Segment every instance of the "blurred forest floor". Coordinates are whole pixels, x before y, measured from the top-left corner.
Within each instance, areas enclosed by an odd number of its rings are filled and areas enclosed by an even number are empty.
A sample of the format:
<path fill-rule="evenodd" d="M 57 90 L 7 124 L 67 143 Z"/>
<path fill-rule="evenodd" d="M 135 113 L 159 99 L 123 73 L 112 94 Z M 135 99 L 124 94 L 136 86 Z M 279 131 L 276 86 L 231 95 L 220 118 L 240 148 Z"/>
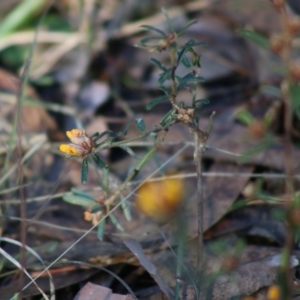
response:
<path fill-rule="evenodd" d="M 289 198 L 286 188 L 286 171 L 288 163 L 293 177 L 294 196 L 299 194 L 300 140 L 300 67 L 295 63 L 293 86 L 288 92 L 292 100 L 293 128 L 289 150 L 292 156 L 287 158 L 284 137 L 285 117 L 281 84 L 286 76 L 284 63 L 271 42 L 282 29 L 281 18 L 270 0 L 202 0 L 194 1 L 142 0 L 65 0 L 61 1 L 33 0 L 1 0 L 0 5 L 0 151 L 1 156 L 0 195 L 0 247 L 0 300 L 12 299 L 21 290 L 20 299 L 41 299 L 41 290 L 52 299 L 64 300 L 123 299 L 165 299 L 177 296 L 181 299 L 197 299 L 199 290 L 196 275 L 197 256 L 201 250 L 203 257 L 203 299 L 264 299 L 273 300 L 280 299 L 277 288 L 277 275 L 282 249 L 286 244 L 287 229 L 285 212 Z M 59 145 L 68 142 L 66 131 L 82 127 L 89 136 L 109 130 L 116 134 L 129 125 L 126 139 L 140 135 L 139 120 L 143 120 L 148 131 L 158 124 L 172 106 L 167 98 L 151 110 L 146 109 L 147 103 L 163 94 L 158 87 L 159 69 L 149 59 L 159 59 L 167 67 L 169 63 L 167 52 L 150 53 L 136 46 L 148 33 L 139 26 L 150 25 L 169 31 L 162 8 L 167 11 L 175 31 L 179 31 L 191 20 L 197 20 L 178 41 L 184 43 L 190 39 L 207 43 L 198 51 L 201 55 L 201 75 L 205 81 L 197 86 L 198 98 L 209 100 L 198 113 L 200 126 L 207 126 L 212 111 L 216 112 L 203 160 L 204 228 L 204 249 L 197 248 L 197 226 L 196 171 L 193 159 L 193 137 L 187 128 L 178 123 L 172 126 L 154 156 L 127 186 L 121 207 L 108 216 L 102 240 L 98 229 L 89 221 L 80 197 L 94 199 L 99 204 L 108 196 L 101 184 L 108 179 L 111 190 L 121 185 L 128 173 L 154 143 L 150 137 L 131 142 L 125 146 L 106 149 L 99 154 L 109 167 L 109 174 L 90 166 L 87 185 L 81 183 L 81 158 L 66 158 L 59 150 Z M 161 213 L 168 193 L 175 198 L 183 195 L 180 217 L 166 220 L 155 220 L 155 215 Z M 296 231 L 290 267 L 295 289 L 293 295 L 297 300 L 297 286 L 300 276 L 298 268 L 299 244 Z M 153 215 L 146 215 L 137 209 L 136 199 L 140 194 L 155 205 Z M 300 9 L 299 1 L 287 1 L 286 8 L 289 18 L 297 20 Z M 289 56 L 297 62 L 300 44 L 299 36 L 296 29 Z M 179 228 L 184 228 L 184 252 L 182 258 L 177 258 Z M 177 190 L 162 184 L 169 175 L 176 179 Z M 190 98 L 190 91 L 186 89 L 179 94 L 183 102 Z M 158 178 L 144 187 L 143 194 L 140 189 L 141 183 Z M 294 222 L 298 227 L 300 214 L 295 213 Z M 175 287 L 180 280 L 180 292 L 176 296 Z M 176 277 L 179 264 L 182 268 L 180 279 Z M 31 281 L 24 271 L 34 278 L 39 289 Z M 21 245 L 29 246 L 26 252 Z M 125 139 L 123 134 L 117 141 Z"/>

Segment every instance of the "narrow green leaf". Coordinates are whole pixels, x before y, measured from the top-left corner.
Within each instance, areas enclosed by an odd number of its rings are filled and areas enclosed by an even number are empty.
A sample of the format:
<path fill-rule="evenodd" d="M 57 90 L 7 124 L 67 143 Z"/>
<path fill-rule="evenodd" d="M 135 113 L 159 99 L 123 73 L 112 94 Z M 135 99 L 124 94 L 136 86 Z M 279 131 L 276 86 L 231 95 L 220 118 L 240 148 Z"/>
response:
<path fill-rule="evenodd" d="M 190 39 L 187 43 L 186 41 L 185 47 L 189 48 L 190 47 L 194 46 L 196 42 L 195 41 L 194 39 Z"/>
<path fill-rule="evenodd" d="M 177 89 L 177 92 L 184 88 L 185 85 L 189 82 L 203 82 L 204 80 L 203 78 L 199 76 L 194 76 L 196 75 L 190 73 L 186 75 L 179 81 L 179 86 L 178 84 L 176 91 Z"/>
<path fill-rule="evenodd" d="M 103 181 L 104 191 L 108 193 L 109 191 L 109 168 L 104 168 L 103 171 Z"/>
<path fill-rule="evenodd" d="M 97 138 L 99 136 L 99 132 L 95 132 L 91 137 L 93 139 Z"/>
<path fill-rule="evenodd" d="M 72 186 L 71 191 L 75 196 L 79 196 L 86 199 L 90 200 L 94 200 L 95 202 L 95 198 L 93 196 L 86 192 L 80 190 L 76 188 L 73 187 Z"/>
<path fill-rule="evenodd" d="M 99 223 L 97 229 L 97 237 L 98 237 L 100 241 L 102 241 L 104 236 L 105 231 L 106 219 L 102 219 Z"/>
<path fill-rule="evenodd" d="M 103 169 L 107 169 L 108 167 L 108 166 L 97 154 L 93 154 L 93 156 L 92 156 L 94 161 L 99 167 Z"/>
<path fill-rule="evenodd" d="M 102 145 L 107 144 L 109 144 L 116 139 L 115 135 L 114 137 L 110 137 L 99 143 L 95 144 L 96 149 L 97 148 Z"/>
<path fill-rule="evenodd" d="M 177 86 L 176 91 L 178 92 L 184 88 L 186 84 L 186 82 L 184 81 L 182 82 Z"/>
<path fill-rule="evenodd" d="M 192 74 L 189 74 L 185 76 L 184 75 L 183 80 L 185 80 L 187 82 L 204 82 L 204 78 L 199 76 L 196 76 Z"/>
<path fill-rule="evenodd" d="M 150 61 L 154 64 L 160 69 L 163 71 L 166 71 L 167 69 L 161 62 L 154 58 L 151 58 Z"/>
<path fill-rule="evenodd" d="M 62 197 L 64 201 L 72 204 L 81 206 L 86 207 L 87 207 L 95 203 L 95 201 L 94 199 L 90 199 L 83 197 L 74 195 L 73 193 L 67 193 Z"/>
<path fill-rule="evenodd" d="M 94 141 L 95 142 L 102 138 L 104 136 L 112 133 L 112 131 L 111 130 L 107 130 L 101 133 L 102 134 L 99 133 L 95 136 Z"/>
<path fill-rule="evenodd" d="M 209 100 L 205 98 L 203 98 L 201 99 L 195 100 L 194 103 L 194 107 L 195 107 L 197 108 L 202 106 L 205 105 L 209 104 Z"/>
<path fill-rule="evenodd" d="M 251 30 L 243 29 L 241 29 L 236 32 L 241 36 L 250 40 L 262 47 L 266 49 L 270 49 L 270 46 L 269 39 L 258 33 Z"/>
<path fill-rule="evenodd" d="M 115 138 L 117 138 L 123 135 L 123 133 L 124 132 L 120 131 L 116 133 L 114 137 Z"/>
<path fill-rule="evenodd" d="M 179 37 L 185 33 L 185 32 L 188 28 L 198 22 L 196 21 L 198 20 L 192 20 L 186 24 L 177 34 L 178 38 Z"/>
<path fill-rule="evenodd" d="M 41 10 L 44 5 L 46 5 L 47 1 L 45 0 L 25 0 L 21 1 L 18 1 L 18 4 L 8 13 L 2 18 L 0 25 L 0 37 L 2 37 L 12 32 L 24 24 L 35 14 Z"/>
<path fill-rule="evenodd" d="M 128 200 L 125 200 L 122 196 L 121 201 L 121 207 L 123 211 L 123 213 L 127 221 L 131 221 L 132 219 L 130 207 L 127 201 Z"/>
<path fill-rule="evenodd" d="M 97 148 L 99 150 L 105 149 L 105 148 L 109 147 L 110 144 L 118 138 L 118 137 L 123 136 L 123 132 L 119 132 L 114 136 L 110 137 L 99 143 L 95 144 L 95 148 Z"/>
<path fill-rule="evenodd" d="M 162 85 L 163 85 L 163 84 L 165 81 L 170 79 L 171 69 L 167 69 L 167 70 L 159 75 L 159 84 Z"/>
<path fill-rule="evenodd" d="M 188 47 L 184 46 L 177 54 L 177 65 L 179 65 L 181 61 L 184 56 L 184 55 L 188 49 Z"/>
<path fill-rule="evenodd" d="M 153 148 L 149 151 L 140 159 L 135 168 L 135 170 L 140 171 L 141 169 L 145 164 L 155 153 L 156 150 L 157 149 Z"/>
<path fill-rule="evenodd" d="M 132 123 L 133 119 L 132 119 L 128 122 L 127 123 L 123 131 L 123 135 L 126 136 L 127 136 L 129 129 Z"/>
<path fill-rule="evenodd" d="M 165 86 L 161 85 L 162 86 L 157 87 L 161 90 L 168 96 L 170 95 L 169 92 L 169 91 Z"/>
<path fill-rule="evenodd" d="M 164 96 L 160 96 L 152 100 L 151 101 L 151 102 L 146 105 L 146 109 L 149 110 L 151 109 L 162 102 L 163 101 L 169 98 L 169 96 L 167 95 L 162 95 Z"/>
<path fill-rule="evenodd" d="M 192 67 L 189 60 L 185 54 L 182 58 L 182 64 L 187 68 L 191 68 Z"/>
<path fill-rule="evenodd" d="M 81 183 L 85 185 L 87 183 L 88 173 L 88 158 L 86 158 L 88 157 L 84 158 L 82 162 L 81 173 Z"/>
<path fill-rule="evenodd" d="M 173 119 L 173 115 L 175 114 L 175 110 L 170 110 L 163 118 L 160 122 L 160 125 L 164 127 L 168 125 Z"/>
<path fill-rule="evenodd" d="M 101 211 L 102 211 L 104 206 L 100 204 L 95 204 L 97 205 L 93 205 L 90 209 L 90 212 L 93 214 L 97 213 Z"/>
<path fill-rule="evenodd" d="M 167 37 L 167 34 L 161 30 L 153 26 L 149 25 L 141 25 L 140 27 L 143 29 L 151 31 L 154 31 L 160 34 L 165 37 Z"/>
<path fill-rule="evenodd" d="M 149 36 L 148 37 L 142 38 L 140 41 L 140 45 L 145 46 L 148 42 L 156 40 L 160 40 L 161 38 L 162 37 Z"/>
<path fill-rule="evenodd" d="M 145 132 L 146 130 L 146 126 L 144 120 L 141 118 L 139 118 L 135 120 L 136 125 L 138 130 L 142 132 Z"/>
<path fill-rule="evenodd" d="M 167 21 L 167 23 L 171 32 L 175 34 L 176 34 L 175 30 L 174 29 L 171 21 L 166 10 L 163 8 L 161 9 L 163 13 L 164 14 Z"/>
<path fill-rule="evenodd" d="M 129 147 L 124 145 L 120 145 L 119 147 L 129 154 L 131 156 L 136 159 L 138 159 L 137 155 L 135 154 L 133 150 Z"/>
<path fill-rule="evenodd" d="M 199 46 L 206 47 L 207 45 L 207 43 L 205 42 L 196 42 L 196 41 L 192 39 L 190 40 L 186 43 L 186 46 L 192 47 Z"/>
<path fill-rule="evenodd" d="M 124 231 L 124 229 L 120 223 L 114 215 L 115 214 L 111 213 L 109 215 L 110 220 L 112 223 L 118 230 L 123 231 Z"/>

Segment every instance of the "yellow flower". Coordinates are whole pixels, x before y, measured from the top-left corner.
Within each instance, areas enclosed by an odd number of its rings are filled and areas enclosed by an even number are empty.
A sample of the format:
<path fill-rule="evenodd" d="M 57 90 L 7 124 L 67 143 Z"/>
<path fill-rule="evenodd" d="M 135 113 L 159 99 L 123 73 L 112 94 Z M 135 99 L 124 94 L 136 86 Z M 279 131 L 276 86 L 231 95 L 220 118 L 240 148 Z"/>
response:
<path fill-rule="evenodd" d="M 91 153 L 93 149 L 94 144 L 92 139 L 88 136 L 84 130 L 78 129 L 74 129 L 66 132 L 67 136 L 68 136 L 72 143 L 70 144 L 63 144 L 59 146 L 60 151 L 68 155 L 84 157 Z"/>
<path fill-rule="evenodd" d="M 279 286 L 277 285 L 272 285 L 268 288 L 267 295 L 267 300 L 278 300 L 282 297 L 279 296 L 281 295 Z"/>
<path fill-rule="evenodd" d="M 157 220 L 165 220 L 173 216 L 178 210 L 182 201 L 183 197 L 183 182 L 178 179 L 167 179 L 157 182 L 148 182 L 142 185 L 139 189 L 137 193 L 136 203 L 139 210 L 146 214 L 148 216 Z"/>

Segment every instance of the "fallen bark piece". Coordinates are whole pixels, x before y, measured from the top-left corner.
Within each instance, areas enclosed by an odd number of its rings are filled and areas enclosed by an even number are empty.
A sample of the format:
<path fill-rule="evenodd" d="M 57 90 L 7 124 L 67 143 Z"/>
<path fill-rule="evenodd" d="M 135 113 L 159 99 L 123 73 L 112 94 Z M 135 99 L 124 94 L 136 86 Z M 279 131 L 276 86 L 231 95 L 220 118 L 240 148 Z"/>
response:
<path fill-rule="evenodd" d="M 130 295 L 126 295 L 114 294 L 111 289 L 101 286 L 93 284 L 89 282 L 78 292 L 79 293 L 75 296 L 74 300 L 126 300 L 133 300 L 132 296 Z"/>

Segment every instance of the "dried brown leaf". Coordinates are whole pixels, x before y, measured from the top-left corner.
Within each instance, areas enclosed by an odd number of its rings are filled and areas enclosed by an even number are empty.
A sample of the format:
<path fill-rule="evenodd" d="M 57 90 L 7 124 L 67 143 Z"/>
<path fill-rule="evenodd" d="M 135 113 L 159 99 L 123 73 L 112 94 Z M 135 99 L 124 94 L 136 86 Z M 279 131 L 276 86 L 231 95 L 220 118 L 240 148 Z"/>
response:
<path fill-rule="evenodd" d="M 57 129 L 56 124 L 54 120 L 47 112 L 43 107 L 22 105 L 22 110 L 21 118 L 22 126 L 23 131 L 30 131 L 39 132 L 44 130 L 53 131 Z M 18 79 L 12 74 L 5 70 L 0 69 L 0 91 L 13 94 L 18 95 L 20 91 L 21 85 Z M 7 102 L 0 102 L 1 108 L 1 119 L 3 118 L 11 122 L 15 116 L 17 99 L 8 99 L 13 101 Z M 33 90 L 29 85 L 25 92 L 25 97 L 31 97 L 29 98 L 39 99 Z"/>
<path fill-rule="evenodd" d="M 151 263 L 144 253 L 142 248 L 139 242 L 133 239 L 125 239 L 123 240 L 125 244 L 132 252 L 138 259 L 140 263 L 154 279 L 166 296 L 170 298 L 173 293 L 172 291 L 165 282 L 164 280 L 157 271 L 155 265 Z"/>

